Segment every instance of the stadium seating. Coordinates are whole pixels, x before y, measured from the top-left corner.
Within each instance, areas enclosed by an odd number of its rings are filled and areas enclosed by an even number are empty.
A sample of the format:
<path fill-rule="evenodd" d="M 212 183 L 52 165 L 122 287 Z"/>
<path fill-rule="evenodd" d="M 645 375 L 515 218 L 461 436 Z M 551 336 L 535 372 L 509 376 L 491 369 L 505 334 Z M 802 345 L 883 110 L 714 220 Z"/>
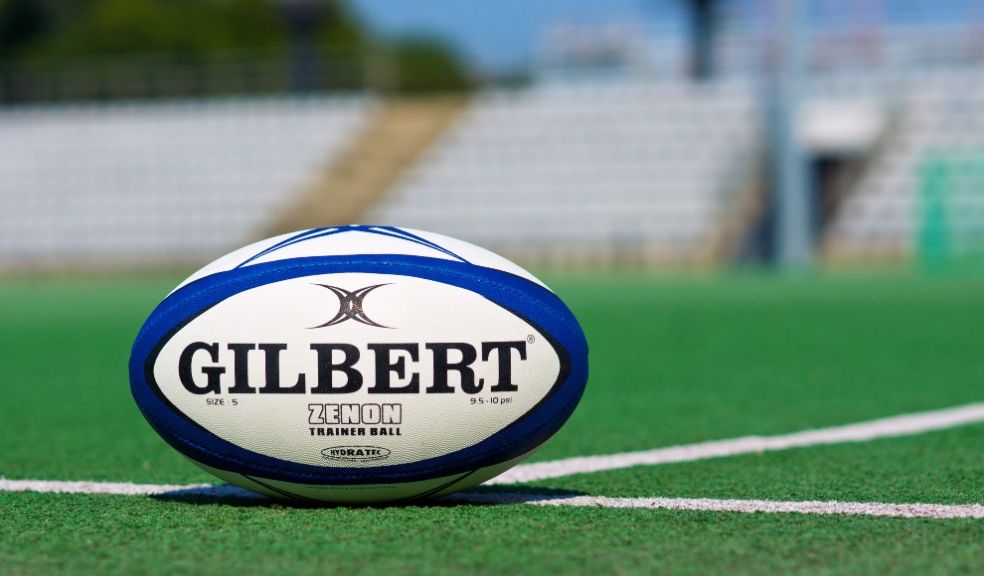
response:
<path fill-rule="evenodd" d="M 926 195 L 931 163 L 961 164 L 979 167 L 984 160 L 984 76 L 978 70 L 956 71 L 950 70 L 911 76 L 900 81 L 896 89 L 896 123 L 881 151 L 871 162 L 854 191 L 843 203 L 827 232 L 824 248 L 828 259 L 840 261 L 907 259 L 917 253 L 927 217 Z M 952 173 L 946 182 L 941 182 L 946 223 L 951 229 L 945 232 L 955 244 L 974 236 L 979 244 L 984 236 L 984 174 L 971 179 Z"/>
<path fill-rule="evenodd" d="M 0 110 L 0 266 L 26 267 L 77 263 L 114 264 L 140 263 L 150 266 L 181 260 L 205 260 L 255 238 L 258 231 L 290 198 L 289 192 L 320 164 L 331 161 L 363 123 L 374 103 L 363 97 L 319 97 L 43 107 L 25 107 Z"/>
<path fill-rule="evenodd" d="M 757 160 L 759 116 L 751 86 L 739 83 L 697 85 L 680 82 L 548 83 L 517 91 L 501 90 L 479 94 L 455 127 L 451 128 L 365 220 L 433 230 L 472 241 L 524 260 L 560 263 L 630 260 L 694 262 L 711 258 L 721 218 Z"/>
<path fill-rule="evenodd" d="M 726 80 L 703 85 L 676 81 L 567 80 L 479 92 L 460 116 L 361 220 L 434 230 L 481 244 L 528 263 L 567 265 L 607 263 L 645 264 L 714 262 L 726 259 L 728 220 L 738 213 L 762 151 L 762 102 L 752 82 Z M 372 97 L 337 97 L 242 99 L 99 105 L 13 107 L 0 113 L 0 267 L 27 268 L 70 264 L 147 265 L 205 260 L 261 235 L 291 204 L 307 179 L 339 158 L 381 108 Z M 946 175 L 944 205 L 949 249 L 971 242 L 984 246 L 984 74 L 951 69 L 890 78 L 854 78 L 843 86 L 813 92 L 821 99 L 842 93 L 866 95 L 893 112 L 893 122 L 853 188 L 837 208 L 822 240 L 829 260 L 889 260 L 913 256 L 925 240 L 926 189 L 932 163 L 971 167 L 977 176 Z"/>

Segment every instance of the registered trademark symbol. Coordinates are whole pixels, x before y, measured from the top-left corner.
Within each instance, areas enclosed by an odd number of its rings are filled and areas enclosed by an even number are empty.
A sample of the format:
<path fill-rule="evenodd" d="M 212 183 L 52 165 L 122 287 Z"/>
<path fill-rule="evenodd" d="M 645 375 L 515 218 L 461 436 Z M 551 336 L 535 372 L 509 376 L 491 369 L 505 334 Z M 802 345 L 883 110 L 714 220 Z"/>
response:
<path fill-rule="evenodd" d="M 527 342 L 531 344 L 535 342 L 535 336 L 532 334 L 528 334 L 526 340 L 527 338 Z"/>

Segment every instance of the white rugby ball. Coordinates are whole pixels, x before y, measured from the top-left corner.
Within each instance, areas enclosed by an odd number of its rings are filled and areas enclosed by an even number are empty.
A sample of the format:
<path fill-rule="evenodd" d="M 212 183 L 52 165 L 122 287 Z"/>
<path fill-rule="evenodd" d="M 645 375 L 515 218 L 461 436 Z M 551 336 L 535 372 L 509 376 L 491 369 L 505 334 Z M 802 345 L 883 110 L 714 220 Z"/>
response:
<path fill-rule="evenodd" d="M 201 269 L 172 291 L 151 314 L 135 340 L 130 359 L 131 390 L 140 409 L 155 430 L 175 449 L 224 481 L 264 494 L 296 500 L 344 503 L 399 502 L 446 494 L 485 482 L 523 460 L 560 428 L 578 404 L 587 380 L 587 345 L 578 323 L 562 301 L 533 275 L 498 255 L 462 241 L 432 233 L 386 226 L 352 226 L 311 229 L 269 239 L 232 252 Z"/>

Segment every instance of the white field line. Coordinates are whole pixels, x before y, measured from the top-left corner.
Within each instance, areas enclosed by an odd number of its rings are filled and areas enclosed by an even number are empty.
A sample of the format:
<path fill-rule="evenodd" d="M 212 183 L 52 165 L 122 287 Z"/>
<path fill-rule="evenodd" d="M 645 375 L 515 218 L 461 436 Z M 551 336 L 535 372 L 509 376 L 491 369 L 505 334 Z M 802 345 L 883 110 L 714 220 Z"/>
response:
<path fill-rule="evenodd" d="M 711 458 L 828 444 L 855 442 L 916 434 L 984 421 L 984 402 L 941 410 L 898 416 L 841 426 L 768 437 L 747 437 L 620 454 L 574 458 L 518 466 L 488 483 L 498 484 L 532 481 L 635 466 L 685 462 Z M 984 504 L 951 505 L 832 502 L 791 502 L 756 500 L 724 500 L 668 498 L 618 498 L 509 493 L 464 493 L 451 496 L 448 501 L 496 504 L 526 504 L 548 506 L 588 506 L 618 508 L 640 508 L 742 512 L 867 515 L 872 516 L 946 518 L 984 518 Z M 192 496 L 199 495 L 218 497 L 263 498 L 259 495 L 231 486 L 202 484 L 180 485 L 160 485 L 100 482 L 72 482 L 33 480 L 11 480 L 0 477 L 0 491 L 25 491 L 55 493 Z"/>
<path fill-rule="evenodd" d="M 791 513 L 808 514 L 950 519 L 955 518 L 984 519 L 984 505 L 976 504 L 950 505 L 910 503 L 901 504 L 825 501 L 779 501 L 690 498 L 617 498 L 590 496 L 559 497 L 551 495 L 505 493 L 465 493 L 450 496 L 447 500 L 481 504 L 515 504 L 519 503 L 543 506 L 559 506 L 618 508 L 638 508 L 695 511 L 753 513 Z"/>
<path fill-rule="evenodd" d="M 171 485 L 140 484 L 120 482 L 62 481 L 30 480 L 11 480 L 0 477 L 0 492 L 10 491 L 15 492 L 24 491 L 46 493 L 92 494 L 129 495 L 154 495 L 172 492 L 203 490 L 215 489 L 221 487 L 207 484 Z M 253 494 L 243 490 L 244 494 Z"/>
<path fill-rule="evenodd" d="M 616 498 L 589 496 L 561 496 L 545 494 L 499 493 L 460 493 L 445 498 L 445 502 L 456 503 L 500 505 L 514 505 L 523 504 L 541 506 L 651 509 L 718 512 L 757 513 L 782 513 L 946 519 L 984 519 L 984 505 L 976 504 L 948 505 L 912 503 L 899 504 L 823 501 L 807 501 L 803 502 L 755 500 L 669 498 Z M 160 495 L 174 497 L 202 496 L 220 498 L 266 499 L 266 497 L 233 486 L 200 484 L 184 485 L 159 485 L 126 483 L 72 482 L 0 479 L 0 491 L 23 491 L 53 493 L 136 495 Z"/>
<path fill-rule="evenodd" d="M 772 436 L 752 436 L 616 454 L 570 458 L 552 461 L 520 465 L 491 480 L 486 484 L 509 484 L 536 481 L 579 474 L 621 469 L 637 466 L 689 462 L 699 460 L 812 446 L 866 441 L 925 433 L 984 421 L 984 402 L 945 409 L 897 416 L 845 425 Z"/>

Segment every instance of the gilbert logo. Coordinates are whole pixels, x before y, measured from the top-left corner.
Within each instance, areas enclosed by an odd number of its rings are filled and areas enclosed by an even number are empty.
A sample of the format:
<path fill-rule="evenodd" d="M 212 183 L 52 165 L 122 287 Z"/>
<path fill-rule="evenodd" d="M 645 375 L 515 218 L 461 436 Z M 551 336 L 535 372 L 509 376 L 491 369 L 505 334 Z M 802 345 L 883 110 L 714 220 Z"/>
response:
<path fill-rule="evenodd" d="M 331 291 L 337 296 L 339 304 L 338 311 L 334 317 L 328 321 L 310 329 L 323 328 L 337 325 L 346 321 L 351 320 L 367 325 L 382 328 L 389 328 L 373 321 L 366 315 L 363 302 L 366 296 L 375 289 L 389 284 L 373 285 L 350 291 L 334 286 L 322 284 L 315 284 Z"/>

